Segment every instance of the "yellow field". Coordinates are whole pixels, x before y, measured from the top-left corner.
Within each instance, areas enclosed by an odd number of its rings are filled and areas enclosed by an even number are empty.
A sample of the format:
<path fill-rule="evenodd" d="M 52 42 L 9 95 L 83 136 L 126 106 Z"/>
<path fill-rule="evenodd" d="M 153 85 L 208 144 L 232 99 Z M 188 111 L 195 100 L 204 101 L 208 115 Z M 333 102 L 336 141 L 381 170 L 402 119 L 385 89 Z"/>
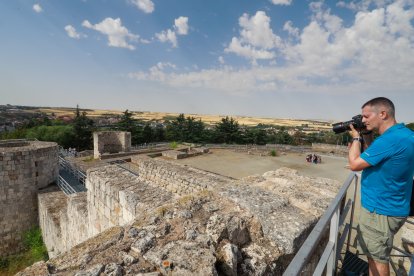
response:
<path fill-rule="evenodd" d="M 327 130 L 331 128 L 331 121 L 316 121 L 312 120 L 292 119 L 265 118 L 238 116 L 229 116 L 236 120 L 240 125 L 255 126 L 261 124 L 292 127 L 295 126 L 300 126 L 307 125 L 309 129 L 320 130 Z M 179 113 L 149 112 L 144 112 L 130 111 L 135 119 L 139 119 L 145 121 L 157 121 L 162 122 L 166 119 L 177 117 Z M 57 116 L 62 116 L 64 115 L 74 117 L 75 108 L 40 108 L 32 111 L 39 111 L 50 115 L 53 113 Z M 201 119 L 204 123 L 212 125 L 217 123 L 227 116 L 221 115 L 211 115 L 189 114 L 184 114 L 186 118 L 189 116 L 197 119 Z M 124 111 L 114 110 L 91 110 L 87 109 L 86 111 L 88 117 L 113 116 L 122 115 Z"/>

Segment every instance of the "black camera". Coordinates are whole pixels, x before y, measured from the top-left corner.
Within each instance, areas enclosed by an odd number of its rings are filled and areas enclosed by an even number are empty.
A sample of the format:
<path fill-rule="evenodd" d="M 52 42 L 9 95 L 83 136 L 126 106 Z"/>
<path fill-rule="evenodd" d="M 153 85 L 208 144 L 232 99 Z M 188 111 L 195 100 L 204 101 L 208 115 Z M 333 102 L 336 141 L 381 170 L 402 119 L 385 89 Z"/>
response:
<path fill-rule="evenodd" d="M 350 127 L 351 123 L 353 125 L 355 129 L 359 131 L 366 130 L 366 126 L 365 125 L 362 121 L 362 115 L 357 115 L 351 118 L 353 119 L 349 121 L 336 123 L 332 125 L 333 127 L 332 129 L 336 134 L 343 133 L 343 132 L 351 130 Z"/>

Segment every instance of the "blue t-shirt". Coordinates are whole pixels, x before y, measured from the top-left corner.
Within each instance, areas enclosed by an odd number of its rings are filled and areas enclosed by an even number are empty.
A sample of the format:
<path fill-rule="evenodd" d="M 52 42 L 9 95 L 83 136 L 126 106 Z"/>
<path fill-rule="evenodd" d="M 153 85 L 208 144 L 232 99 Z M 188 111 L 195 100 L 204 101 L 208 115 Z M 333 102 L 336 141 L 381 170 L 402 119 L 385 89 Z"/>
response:
<path fill-rule="evenodd" d="M 396 124 L 388 129 L 373 142 L 360 156 L 364 160 L 372 166 L 363 170 L 361 181 L 361 200 L 362 206 L 371 212 L 376 211 L 376 213 L 389 216 L 408 216 L 410 209 L 410 203 L 413 180 L 414 162 L 414 132 L 407 128 L 402 124 Z"/>

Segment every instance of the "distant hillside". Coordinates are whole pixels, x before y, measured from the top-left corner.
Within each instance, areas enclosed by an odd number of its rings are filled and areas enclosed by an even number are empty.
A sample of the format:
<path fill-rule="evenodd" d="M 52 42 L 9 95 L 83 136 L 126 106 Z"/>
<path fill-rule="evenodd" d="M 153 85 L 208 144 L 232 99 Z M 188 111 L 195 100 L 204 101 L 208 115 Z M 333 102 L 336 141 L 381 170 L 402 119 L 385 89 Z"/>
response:
<path fill-rule="evenodd" d="M 332 121 L 296 119 L 276 118 L 265 118 L 242 116 L 236 116 L 228 115 L 229 117 L 233 117 L 240 125 L 253 126 L 260 124 L 267 125 L 293 127 L 299 126 L 314 130 L 327 130 L 331 128 Z M 74 116 L 76 108 L 58 107 L 17 107 L 20 111 L 30 113 L 44 113 L 48 115 L 54 114 L 56 117 L 63 116 Z M 179 113 L 156 112 L 142 111 L 129 111 L 134 114 L 134 118 L 146 121 L 155 121 L 162 122 L 177 117 Z M 86 111 L 89 117 L 108 117 L 121 115 L 125 111 L 115 110 L 80 109 L 82 111 Z M 185 114 L 186 117 L 189 116 L 200 119 L 205 123 L 211 125 L 215 124 L 227 115 L 214 115 L 192 114 Z"/>

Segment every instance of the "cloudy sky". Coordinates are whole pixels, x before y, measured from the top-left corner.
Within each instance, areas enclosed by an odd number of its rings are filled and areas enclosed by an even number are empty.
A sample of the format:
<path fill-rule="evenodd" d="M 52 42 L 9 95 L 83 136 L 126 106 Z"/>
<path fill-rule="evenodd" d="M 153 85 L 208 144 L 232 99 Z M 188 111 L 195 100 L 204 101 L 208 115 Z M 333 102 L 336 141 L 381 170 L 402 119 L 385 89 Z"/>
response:
<path fill-rule="evenodd" d="M 273 0 L 37 0 L 0 1 L 0 104 L 13 104 L 43 106 L 61 106 L 109 109 L 235 115 L 287 118 L 347 120 L 359 112 L 362 104 L 373 97 L 385 96 L 393 100 L 397 108 L 397 121 L 414 122 L 414 69 L 414 0 L 390 1 L 386 0 L 338 1 Z"/>

